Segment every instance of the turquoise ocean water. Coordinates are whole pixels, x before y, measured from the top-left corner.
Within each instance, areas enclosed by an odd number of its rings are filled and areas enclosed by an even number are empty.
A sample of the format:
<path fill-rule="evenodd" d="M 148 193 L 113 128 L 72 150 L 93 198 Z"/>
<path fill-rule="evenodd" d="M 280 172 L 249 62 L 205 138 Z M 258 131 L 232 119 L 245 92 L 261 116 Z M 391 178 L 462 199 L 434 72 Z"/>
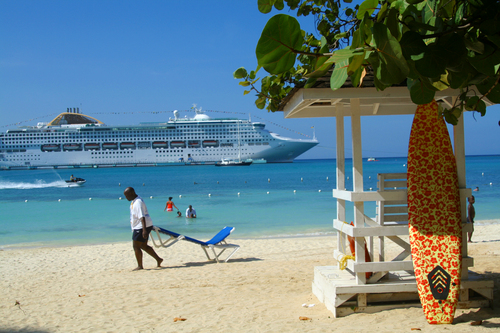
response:
<path fill-rule="evenodd" d="M 78 245 L 106 243 L 130 240 L 129 203 L 124 197 L 123 190 L 131 185 L 145 201 L 154 224 L 195 238 L 208 239 L 226 225 L 236 227 L 233 237 L 240 238 L 333 234 L 332 222 L 336 213 L 336 202 L 330 191 L 335 188 L 336 160 L 300 160 L 289 164 L 258 164 L 245 167 L 183 166 L 90 169 L 86 168 L 9 171 L 0 171 L 0 204 L 2 215 L 0 226 L 0 249 L 24 247 Z M 478 192 L 473 192 L 476 197 L 476 220 L 500 219 L 498 207 L 500 200 L 500 156 L 472 156 L 466 158 L 468 188 L 480 187 Z M 376 189 L 377 173 L 406 172 L 406 158 L 381 158 L 375 162 L 364 162 L 363 171 L 365 190 Z M 175 213 L 164 212 L 165 203 L 170 195 L 183 213 L 190 203 L 197 210 L 198 219 L 177 218 Z M 72 175 L 87 179 L 85 186 L 68 188 L 63 181 Z M 347 188 L 352 190 L 351 161 L 346 160 Z M 375 204 L 369 203 L 365 205 L 366 215 L 375 216 Z M 352 221 L 352 210 L 348 209 L 351 215 L 346 218 Z"/>

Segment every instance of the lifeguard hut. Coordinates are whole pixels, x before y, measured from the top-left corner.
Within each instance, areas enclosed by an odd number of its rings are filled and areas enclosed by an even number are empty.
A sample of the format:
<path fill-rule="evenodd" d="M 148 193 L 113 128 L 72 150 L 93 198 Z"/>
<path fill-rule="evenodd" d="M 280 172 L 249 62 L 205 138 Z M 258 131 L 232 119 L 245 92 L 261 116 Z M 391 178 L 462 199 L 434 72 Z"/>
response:
<path fill-rule="evenodd" d="M 280 109 L 286 118 L 336 117 L 336 187 L 333 192 L 337 207 L 337 214 L 332 226 L 337 232 L 337 245 L 332 257 L 338 261 L 336 265 L 315 267 L 312 289 L 317 298 L 337 317 L 359 312 L 376 312 L 388 309 L 415 306 L 420 306 L 408 237 L 408 221 L 406 173 L 388 174 L 378 174 L 378 186 L 376 191 L 364 191 L 361 116 L 393 116 L 414 114 L 417 106 L 411 101 L 407 87 L 391 87 L 379 92 L 369 81 L 363 88 L 354 88 L 348 83 L 342 88 L 333 92 L 329 87 L 329 78 L 323 80 L 314 88 L 296 88 L 282 102 Z M 467 232 L 471 231 L 471 225 L 467 223 L 467 198 L 473 193 L 466 186 L 466 175 L 463 116 L 453 128 L 453 142 L 458 174 L 461 202 L 462 228 L 462 278 L 459 308 L 483 307 L 491 305 L 493 297 L 493 281 L 482 280 L 481 276 L 470 271 L 474 264 L 474 259 L 468 256 Z M 353 191 L 346 190 L 344 123 L 346 117 L 351 117 Z M 459 92 L 450 89 L 436 92 L 435 100 L 451 107 Z M 340 264 L 342 258 L 350 253 L 347 236 L 354 238 L 356 259 L 347 261 L 346 269 L 341 269 Z M 364 207 L 366 202 L 376 202 L 376 218 L 366 216 Z M 346 223 L 346 209 L 353 209 L 353 226 Z M 396 255 L 389 256 L 388 242 L 394 243 L 399 250 Z M 372 261 L 365 260 L 365 240 Z M 367 279 L 367 272 L 371 272 L 372 276 Z"/>

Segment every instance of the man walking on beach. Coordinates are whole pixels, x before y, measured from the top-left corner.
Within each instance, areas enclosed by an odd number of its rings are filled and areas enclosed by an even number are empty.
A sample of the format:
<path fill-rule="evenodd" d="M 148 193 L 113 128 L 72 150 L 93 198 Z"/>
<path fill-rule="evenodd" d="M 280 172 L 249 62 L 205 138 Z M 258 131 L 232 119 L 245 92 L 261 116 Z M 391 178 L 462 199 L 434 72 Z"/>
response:
<path fill-rule="evenodd" d="M 127 187 L 124 192 L 124 194 L 128 201 L 131 201 L 130 210 L 131 227 L 133 232 L 133 246 L 138 266 L 134 271 L 143 269 L 143 255 L 142 251 L 144 251 L 153 257 L 157 262 L 157 267 L 161 267 L 163 259 L 158 256 L 152 247 L 147 244 L 149 235 L 153 227 L 152 220 L 147 210 L 147 208 L 142 198 L 137 195 L 132 187 Z"/>

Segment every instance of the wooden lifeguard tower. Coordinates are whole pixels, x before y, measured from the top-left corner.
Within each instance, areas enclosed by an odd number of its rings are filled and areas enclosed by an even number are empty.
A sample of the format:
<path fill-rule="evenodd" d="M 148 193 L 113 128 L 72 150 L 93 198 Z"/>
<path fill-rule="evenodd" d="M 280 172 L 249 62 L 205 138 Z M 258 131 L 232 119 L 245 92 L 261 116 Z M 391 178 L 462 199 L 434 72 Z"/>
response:
<path fill-rule="evenodd" d="M 279 108 L 286 118 L 336 117 L 336 188 L 332 191 L 337 203 L 337 215 L 332 227 L 337 231 L 337 247 L 332 256 L 339 262 L 344 256 L 350 254 L 347 236 L 353 237 L 355 241 L 355 260 L 348 260 L 346 269 L 342 270 L 338 265 L 315 267 L 312 289 L 314 293 L 337 318 L 356 312 L 375 312 L 387 309 L 414 306 L 420 306 L 408 237 L 406 173 L 390 174 L 378 174 L 378 187 L 376 191 L 364 191 L 361 131 L 361 116 L 397 115 L 414 114 L 417 106 L 411 101 L 407 87 L 391 87 L 379 92 L 373 87 L 354 88 L 347 86 L 335 91 L 329 89 L 329 78 L 315 88 L 295 88 Z M 459 181 L 463 229 L 462 246 L 463 266 L 459 308 L 483 307 L 490 306 L 493 298 L 493 281 L 487 281 L 469 270 L 474 264 L 473 258 L 468 256 L 467 232 L 471 230 L 471 225 L 467 223 L 467 198 L 473 193 L 466 186 L 466 176 L 463 116 L 453 128 L 453 142 Z M 351 117 L 353 191 L 345 190 L 345 163 L 344 122 L 345 117 Z M 459 92 L 451 89 L 435 93 L 435 101 L 451 106 Z M 371 201 L 376 203 L 376 218 L 365 216 L 364 204 Z M 352 202 L 354 221 L 354 226 L 346 224 L 346 202 Z M 387 244 L 401 248 L 396 255 L 389 256 Z M 371 263 L 365 261 L 365 239 L 371 259 Z M 368 280 L 365 272 L 373 272 Z"/>

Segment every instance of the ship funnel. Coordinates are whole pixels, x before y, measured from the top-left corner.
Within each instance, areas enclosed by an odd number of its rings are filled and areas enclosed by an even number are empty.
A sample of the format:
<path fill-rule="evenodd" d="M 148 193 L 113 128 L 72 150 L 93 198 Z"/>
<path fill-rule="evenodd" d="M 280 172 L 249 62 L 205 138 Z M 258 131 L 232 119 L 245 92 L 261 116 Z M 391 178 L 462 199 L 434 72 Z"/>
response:
<path fill-rule="evenodd" d="M 173 112 L 174 114 L 175 120 L 178 120 L 179 116 L 179 111 L 178 110 L 174 110 Z"/>
<path fill-rule="evenodd" d="M 68 109 L 67 107 L 67 111 L 65 112 L 69 112 L 67 113 L 71 112 L 69 107 Z"/>

